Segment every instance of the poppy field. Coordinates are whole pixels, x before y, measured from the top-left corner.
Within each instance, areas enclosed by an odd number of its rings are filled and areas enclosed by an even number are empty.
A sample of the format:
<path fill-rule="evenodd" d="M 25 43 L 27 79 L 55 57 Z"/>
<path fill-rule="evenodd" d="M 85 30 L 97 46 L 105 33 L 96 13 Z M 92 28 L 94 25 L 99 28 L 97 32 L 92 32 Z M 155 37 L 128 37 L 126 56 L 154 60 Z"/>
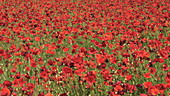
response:
<path fill-rule="evenodd" d="M 0 0 L 0 96 L 170 96 L 170 0 Z"/>

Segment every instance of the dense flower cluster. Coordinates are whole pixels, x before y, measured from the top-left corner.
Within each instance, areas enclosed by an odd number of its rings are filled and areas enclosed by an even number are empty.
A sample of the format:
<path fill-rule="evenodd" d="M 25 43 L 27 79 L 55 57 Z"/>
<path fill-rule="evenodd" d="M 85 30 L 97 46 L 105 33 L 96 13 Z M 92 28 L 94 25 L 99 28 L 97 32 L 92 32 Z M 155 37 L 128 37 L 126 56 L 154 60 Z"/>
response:
<path fill-rule="evenodd" d="M 10 0 L 6 1 L 0 0 L 0 96 L 124 96 L 157 96 L 155 95 L 166 96 L 170 95 L 170 24 L 170 2 L 167 0 Z"/>

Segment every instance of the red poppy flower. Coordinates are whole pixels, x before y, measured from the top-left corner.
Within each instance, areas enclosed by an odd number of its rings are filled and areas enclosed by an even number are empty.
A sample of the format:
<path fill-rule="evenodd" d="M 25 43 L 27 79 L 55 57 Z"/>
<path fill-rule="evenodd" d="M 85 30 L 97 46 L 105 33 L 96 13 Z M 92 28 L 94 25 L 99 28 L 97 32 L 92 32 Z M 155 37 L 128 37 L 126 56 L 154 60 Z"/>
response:
<path fill-rule="evenodd" d="M 77 49 L 79 46 L 76 44 L 75 43 L 72 47 L 73 49 Z"/>
<path fill-rule="evenodd" d="M 53 94 L 49 93 L 48 93 L 43 96 L 55 96 Z"/>
<path fill-rule="evenodd" d="M 132 75 L 127 75 L 126 78 L 126 80 L 131 80 L 132 79 Z"/>
<path fill-rule="evenodd" d="M 69 48 L 64 48 L 63 51 L 65 52 L 69 51 Z"/>
<path fill-rule="evenodd" d="M 106 58 L 103 56 L 99 54 L 97 54 L 95 55 L 98 65 L 99 65 L 105 62 Z"/>
<path fill-rule="evenodd" d="M 63 74 L 71 74 L 72 73 L 72 69 L 68 67 L 63 67 L 62 70 Z"/>
<path fill-rule="evenodd" d="M 164 59 L 168 59 L 168 57 L 169 55 L 167 50 L 163 49 L 162 49 L 160 50 L 159 51 L 159 55 Z"/>
<path fill-rule="evenodd" d="M 170 72 L 168 72 L 167 75 L 168 78 L 170 78 Z"/>
<path fill-rule="evenodd" d="M 9 87 L 13 84 L 9 81 L 4 81 L 3 85 L 7 87 Z"/>
<path fill-rule="evenodd" d="M 9 89 L 7 88 L 3 88 L 0 92 L 0 96 L 10 96 L 11 93 Z"/>
<path fill-rule="evenodd" d="M 0 74 L 3 74 L 4 73 L 2 69 L 0 69 Z"/>
<path fill-rule="evenodd" d="M 39 92 L 38 96 L 44 96 L 44 92 L 40 93 Z"/>
<path fill-rule="evenodd" d="M 146 78 L 151 78 L 150 73 L 145 73 L 144 76 Z"/>
<path fill-rule="evenodd" d="M 0 49 L 0 55 L 1 57 L 4 53 L 4 50 L 2 49 Z"/>
<path fill-rule="evenodd" d="M 40 77 L 46 79 L 48 78 L 48 73 L 44 71 L 40 73 Z"/>
<path fill-rule="evenodd" d="M 154 96 L 159 94 L 159 90 L 155 88 L 153 89 L 151 89 L 150 92 L 153 96 L 154 94 Z"/>
<path fill-rule="evenodd" d="M 96 72 L 95 71 L 91 71 L 90 73 L 89 71 L 85 77 L 86 82 L 91 86 L 91 85 L 97 81 L 95 81 L 96 79 Z"/>
<path fill-rule="evenodd" d="M 140 94 L 140 96 L 149 96 L 146 94 Z"/>
<path fill-rule="evenodd" d="M 145 88 L 149 88 L 152 84 L 152 82 L 144 82 L 143 84 Z"/>
<path fill-rule="evenodd" d="M 53 55 L 57 52 L 47 49 L 49 50 L 46 50 L 46 53 Z"/>
<path fill-rule="evenodd" d="M 67 93 L 62 93 L 64 94 L 60 94 L 59 96 L 68 96 Z"/>
<path fill-rule="evenodd" d="M 81 73 L 86 71 L 86 69 L 80 68 L 76 70 L 75 69 L 74 73 L 79 76 L 81 77 L 85 75 Z"/>
<path fill-rule="evenodd" d="M 26 85 L 28 90 L 32 90 L 33 91 L 35 87 L 36 86 L 32 83 L 27 83 Z"/>
<path fill-rule="evenodd" d="M 116 92 L 124 90 L 123 89 L 120 85 L 116 85 L 114 88 L 114 89 Z"/>
<path fill-rule="evenodd" d="M 148 68 L 150 73 L 153 74 L 157 73 L 156 72 L 156 69 L 151 67 Z"/>
<path fill-rule="evenodd" d="M 90 86 L 91 85 L 97 81 L 95 81 L 96 77 L 94 76 L 89 76 L 91 75 L 87 76 L 86 75 L 85 79 L 87 82 L 87 84 L 88 82 Z"/>
<path fill-rule="evenodd" d="M 163 58 L 159 58 L 156 60 L 160 63 L 164 63 L 164 59 Z"/>

